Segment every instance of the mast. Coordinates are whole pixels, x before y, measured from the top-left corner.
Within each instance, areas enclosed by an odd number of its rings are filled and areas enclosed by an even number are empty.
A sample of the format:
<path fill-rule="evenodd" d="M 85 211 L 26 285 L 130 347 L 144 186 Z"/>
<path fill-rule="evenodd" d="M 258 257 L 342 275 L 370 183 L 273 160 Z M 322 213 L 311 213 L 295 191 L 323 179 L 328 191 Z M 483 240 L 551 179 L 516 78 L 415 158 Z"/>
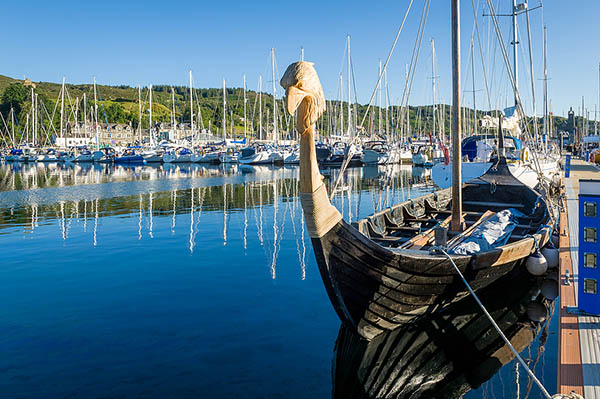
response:
<path fill-rule="evenodd" d="M 246 139 L 247 135 L 247 116 L 246 118 L 247 112 L 247 105 L 246 86 L 246 77 L 247 76 L 243 75 L 243 92 L 244 112 L 244 139 Z"/>
<path fill-rule="evenodd" d="M 347 62 L 348 84 L 348 97 L 347 95 L 348 102 L 347 106 L 348 116 L 348 136 L 351 137 L 352 135 L 352 129 L 351 106 L 351 56 L 350 39 L 350 35 L 347 35 L 347 54 L 348 58 Z M 381 68 L 381 60 L 380 62 L 380 70 Z M 381 124 L 380 129 L 381 131 Z M 380 73 L 381 76 L 381 70 Z"/>
<path fill-rule="evenodd" d="M 33 87 L 31 87 L 31 116 L 32 124 L 31 126 L 32 142 L 35 147 L 35 96 Z M 77 118 L 75 120 L 77 123 Z M 76 110 L 76 114 L 77 116 L 77 112 Z"/>
<path fill-rule="evenodd" d="M 171 90 L 172 98 L 172 128 L 175 139 L 177 138 L 176 129 L 176 122 L 175 103 L 175 98 L 174 89 L 172 86 Z"/>
<path fill-rule="evenodd" d="M 97 91 L 96 78 L 94 75 L 93 79 L 94 93 L 94 111 L 95 125 L 96 141 L 96 145 L 98 149 L 99 147 L 99 131 L 98 116 L 97 95 Z"/>
<path fill-rule="evenodd" d="M 301 47 L 301 61 L 304 61 L 304 49 L 305 48 Z"/>
<path fill-rule="evenodd" d="M 585 134 L 585 105 L 584 96 L 582 96 L 581 116 L 581 128 L 580 139 L 580 143 L 583 143 Z"/>
<path fill-rule="evenodd" d="M 475 87 L 474 72 L 474 58 L 475 54 L 474 52 L 473 37 L 471 37 L 471 61 L 472 83 L 473 105 L 473 134 L 477 136 L 477 124 L 476 103 Z"/>
<path fill-rule="evenodd" d="M 452 120 L 452 153 L 453 157 L 452 170 L 452 208 L 451 231 L 462 231 L 463 227 L 462 206 L 461 175 L 461 123 L 460 106 L 461 108 L 460 95 L 461 91 L 460 84 L 461 75 L 460 66 L 460 5 L 459 0 L 451 0 L 452 16 L 452 56 L 453 104 L 452 111 L 453 115 Z"/>
<path fill-rule="evenodd" d="M 83 96 L 83 114 L 84 130 L 84 134 L 87 139 L 87 105 L 86 94 L 84 91 Z"/>
<path fill-rule="evenodd" d="M 191 127 L 191 134 L 192 146 L 193 148 L 194 134 L 194 121 L 193 114 L 194 116 L 193 107 L 193 84 L 192 71 L 190 68 L 189 73 L 189 82 L 190 102 L 190 112 L 191 124 L 190 129 Z"/>
<path fill-rule="evenodd" d="M 64 139 L 64 127 L 63 122 L 64 114 L 65 94 L 65 78 L 63 75 L 61 90 L 61 105 L 60 118 L 61 116 L 60 125 L 60 137 Z M 64 144 L 66 148 L 66 141 L 63 141 L 63 146 Z M 94 85 L 95 87 L 95 82 Z"/>
<path fill-rule="evenodd" d="M 382 127 L 382 97 L 381 99 L 382 93 L 382 89 L 381 85 L 379 85 L 378 94 L 378 134 L 381 135 Z M 381 58 L 379 61 L 378 78 L 381 76 L 382 72 Z"/>
<path fill-rule="evenodd" d="M 259 75 L 259 82 L 258 86 L 259 96 L 259 135 L 258 135 L 259 140 L 262 140 L 262 128 L 263 130 L 262 123 L 262 77 L 263 76 Z"/>
<path fill-rule="evenodd" d="M 341 71 L 339 76 L 340 78 L 340 104 L 340 124 L 339 133 L 341 136 L 343 129 L 343 77 Z"/>
<path fill-rule="evenodd" d="M 223 136 L 223 140 L 226 140 L 226 82 L 224 76 L 222 79 L 223 99 L 223 115 L 222 124 Z"/>
<path fill-rule="evenodd" d="M 11 104 L 11 122 L 12 130 L 13 146 L 15 143 L 15 138 L 16 140 L 15 133 L 14 129 L 15 127 L 14 109 Z"/>
<path fill-rule="evenodd" d="M 513 30 L 513 42 L 511 43 L 513 46 L 513 71 L 515 87 L 515 107 L 517 106 L 518 98 L 517 100 L 518 84 L 518 63 L 517 65 L 518 60 L 517 47 L 518 42 L 517 25 L 517 0 L 513 0 L 512 18 Z"/>
<path fill-rule="evenodd" d="M 432 112 L 433 120 L 432 135 L 436 135 L 436 112 L 435 114 L 436 109 L 435 104 L 436 100 L 435 87 L 435 78 L 436 80 L 435 71 L 435 49 L 434 40 L 432 37 L 431 41 L 432 55 Z"/>
<path fill-rule="evenodd" d="M 80 127 L 78 119 L 79 111 L 79 97 L 76 97 L 75 105 L 76 103 L 75 112 L 75 116 L 74 120 L 75 124 L 75 127 L 80 134 Z M 33 129 L 35 125 L 35 116 L 33 112 L 34 101 L 33 100 L 33 87 L 32 90 L 32 114 L 33 122 L 32 129 L 32 133 L 34 133 Z"/>
<path fill-rule="evenodd" d="M 271 48 L 272 70 L 273 99 L 273 140 L 275 144 L 277 141 L 278 130 L 277 127 L 277 113 L 276 92 L 275 69 L 275 53 L 274 48 Z"/>
<path fill-rule="evenodd" d="M 384 88 L 385 86 L 384 92 L 385 114 L 385 130 L 386 140 L 390 141 L 389 140 L 389 131 L 388 127 L 389 117 L 389 105 L 388 101 L 389 99 L 388 92 L 387 71 L 387 67 L 384 72 L 384 83 L 385 81 Z"/>
<path fill-rule="evenodd" d="M 410 126 L 409 116 L 410 116 L 408 99 L 407 97 L 406 110 L 405 108 L 406 114 L 406 126 L 405 139 L 407 139 L 411 137 Z M 405 89 L 407 90 L 409 82 L 409 69 L 408 64 L 405 64 Z M 400 109 L 400 112 L 402 112 L 402 109 Z M 402 126 L 401 129 L 403 128 Z"/>
<path fill-rule="evenodd" d="M 152 125 L 152 84 L 150 84 L 149 87 L 149 133 L 150 145 L 154 147 L 154 137 Z"/>
<path fill-rule="evenodd" d="M 38 99 L 38 95 L 36 92 L 35 97 L 35 143 L 39 145 L 39 136 L 38 138 L 39 130 L 39 108 Z"/>
<path fill-rule="evenodd" d="M 141 87 L 138 83 L 138 139 L 141 146 L 142 140 L 142 114 L 141 93 Z"/>
<path fill-rule="evenodd" d="M 549 138 L 548 129 L 549 126 L 548 121 L 548 104 L 547 81 L 547 28 L 548 27 L 544 26 L 543 36 L 544 42 L 543 52 L 544 62 L 544 113 L 543 128 L 543 132 L 544 142 L 546 143 Z"/>

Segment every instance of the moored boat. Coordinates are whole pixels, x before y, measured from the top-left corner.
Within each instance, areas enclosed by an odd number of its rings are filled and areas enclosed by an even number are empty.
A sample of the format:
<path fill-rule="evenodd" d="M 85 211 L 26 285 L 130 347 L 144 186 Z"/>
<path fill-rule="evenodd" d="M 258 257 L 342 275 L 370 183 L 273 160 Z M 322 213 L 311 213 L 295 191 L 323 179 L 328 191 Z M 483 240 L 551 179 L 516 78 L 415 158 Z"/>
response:
<path fill-rule="evenodd" d="M 442 190 L 398 204 L 352 224 L 346 223 L 337 209 L 331 204 L 318 167 L 314 139 L 314 124 L 324 109 L 324 98 L 318 77 L 311 63 L 300 61 L 289 66 L 281 82 L 287 93 L 287 109 L 291 114 L 298 108 L 297 129 L 301 133 L 300 194 L 306 223 L 325 288 L 338 315 L 345 323 L 367 339 L 411 322 L 423 315 L 442 309 L 467 295 L 468 290 L 457 278 L 454 262 L 475 291 L 488 286 L 517 267 L 523 266 L 528 256 L 547 243 L 550 236 L 551 216 L 545 199 L 512 176 L 503 157 L 498 160 L 497 167 L 479 178 L 462 185 L 462 214 L 469 227 L 463 233 L 453 236 L 446 247 L 449 255 L 434 251 L 434 227 L 449 225 L 452 206 L 450 189 Z M 499 222 L 503 227 L 501 236 L 486 244 L 475 238 Z"/>

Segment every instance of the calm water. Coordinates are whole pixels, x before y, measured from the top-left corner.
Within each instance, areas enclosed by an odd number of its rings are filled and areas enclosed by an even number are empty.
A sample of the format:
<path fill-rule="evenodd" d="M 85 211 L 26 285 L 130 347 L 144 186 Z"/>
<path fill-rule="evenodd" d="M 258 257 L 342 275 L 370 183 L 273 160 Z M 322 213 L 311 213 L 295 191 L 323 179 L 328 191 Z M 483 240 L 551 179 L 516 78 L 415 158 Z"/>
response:
<path fill-rule="evenodd" d="M 333 350 L 340 324 L 326 295 L 303 224 L 297 184 L 297 168 L 176 166 L 138 167 L 39 165 L 0 165 L 0 304 L 0 390 L 2 398 L 134 398 L 197 397 L 216 398 L 331 398 Z M 348 221 L 363 217 L 382 207 L 434 190 L 426 181 L 428 170 L 403 168 L 364 168 L 349 169 L 334 203 Z M 552 393 L 556 390 L 556 320 L 552 319 L 544 352 L 537 341 L 523 352 Z M 465 397 L 515 398 L 515 367 L 512 361 L 481 387 Z M 521 397 L 525 397 L 527 378 L 520 370 Z M 336 175 L 336 170 L 324 170 L 327 181 Z M 385 190 L 381 190 L 383 180 L 392 181 Z M 529 397 L 540 397 L 536 387 Z"/>

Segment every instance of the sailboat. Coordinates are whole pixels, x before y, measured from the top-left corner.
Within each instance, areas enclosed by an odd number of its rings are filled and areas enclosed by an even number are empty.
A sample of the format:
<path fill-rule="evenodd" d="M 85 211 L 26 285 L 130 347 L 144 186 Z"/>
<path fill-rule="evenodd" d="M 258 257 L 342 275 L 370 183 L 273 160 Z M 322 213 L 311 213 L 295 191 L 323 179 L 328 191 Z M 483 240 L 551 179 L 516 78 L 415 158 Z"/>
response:
<path fill-rule="evenodd" d="M 493 169 L 477 179 L 461 184 L 460 169 L 457 170 L 452 189 L 445 189 L 394 205 L 350 225 L 344 221 L 340 213 L 331 203 L 318 166 L 314 140 L 315 124 L 325 109 L 324 94 L 313 63 L 299 61 L 289 65 L 280 83 L 286 91 L 286 108 L 291 114 L 297 111 L 297 129 L 300 134 L 300 196 L 306 223 L 319 269 L 328 295 L 340 319 L 368 341 L 380 334 L 411 322 L 424 315 L 442 309 L 468 295 L 468 290 L 457 278 L 456 265 L 474 291 L 490 285 L 516 268 L 522 267 L 529 256 L 550 240 L 552 218 L 545 199 L 511 175 L 502 149 Z M 460 102 L 459 21 L 457 0 L 453 0 L 453 140 L 454 154 L 459 154 L 460 133 Z M 451 227 L 451 238 L 446 245 L 445 254 L 434 248 L 435 227 Z M 480 239 L 492 226 L 501 227 L 497 239 L 485 240 Z M 499 134 L 499 149 L 504 148 Z M 459 157 L 456 166 L 461 167 Z"/>
<path fill-rule="evenodd" d="M 544 126 L 541 148 L 529 147 L 518 138 L 522 136 L 520 126 L 523 116 L 518 107 L 518 94 L 515 90 L 515 106 L 504 110 L 505 118 L 504 125 L 510 135 L 508 143 L 512 143 L 513 154 L 511 154 L 508 165 L 511 172 L 517 179 L 531 188 L 536 188 L 541 179 L 556 185 L 559 172 L 559 154 L 553 154 L 547 144 L 547 118 L 548 114 L 546 48 L 546 31 L 544 27 L 544 45 L 543 49 L 544 67 Z M 474 123 L 474 135 L 462 142 L 461 155 L 468 156 L 469 162 L 462 163 L 463 181 L 467 181 L 482 175 L 492 167 L 493 163 L 490 158 L 491 151 L 495 150 L 494 137 L 489 135 L 478 134 L 477 129 L 478 123 Z M 511 14 L 512 22 L 513 39 L 511 43 L 513 47 L 512 79 L 516 88 L 518 88 L 518 76 L 517 47 L 519 43 L 517 35 L 517 15 L 526 11 L 521 11 L 517 8 L 516 3 Z M 448 187 L 450 183 L 452 165 L 436 164 L 432 170 L 432 177 L 435 184 L 442 188 Z M 471 65 L 473 84 L 473 107 L 476 119 L 474 76 L 474 60 L 473 41 L 471 41 Z M 489 116 L 485 116 L 480 122 L 482 127 L 493 128 L 498 128 L 497 122 Z M 535 92 L 532 84 L 534 111 L 534 119 L 538 117 L 535 114 Z M 531 57 L 531 43 L 530 46 L 530 58 L 531 78 L 533 81 L 533 73 Z M 537 124 L 534 120 L 535 138 L 537 142 Z"/>

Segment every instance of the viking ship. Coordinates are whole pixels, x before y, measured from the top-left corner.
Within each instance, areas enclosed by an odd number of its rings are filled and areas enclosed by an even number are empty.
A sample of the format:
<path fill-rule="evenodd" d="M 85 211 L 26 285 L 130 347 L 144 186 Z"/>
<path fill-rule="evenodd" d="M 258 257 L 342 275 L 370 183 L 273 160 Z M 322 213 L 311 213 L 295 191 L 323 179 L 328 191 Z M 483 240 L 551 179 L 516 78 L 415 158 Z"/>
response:
<path fill-rule="evenodd" d="M 333 397 L 346 399 L 389 398 L 458 398 L 492 378 L 500 368 L 514 359 L 514 355 L 499 335 L 490 328 L 490 322 L 472 298 L 466 298 L 453 307 L 425 317 L 416 322 L 382 334 L 370 341 L 365 340 L 345 325 L 341 326 L 335 346 L 333 366 Z M 520 352 L 531 344 L 541 330 L 539 357 L 547 336 L 548 322 L 544 323 L 553 300 L 544 297 L 539 291 L 544 284 L 556 284 L 555 280 L 544 280 L 516 273 L 479 292 L 480 298 L 511 344 Z M 533 321 L 528 314 L 534 315 Z"/>
<path fill-rule="evenodd" d="M 297 128 L 300 135 L 300 196 L 306 223 L 320 272 L 328 295 L 340 319 L 365 338 L 369 339 L 445 307 L 467 295 L 468 290 L 459 278 L 449 258 L 455 263 L 473 289 L 478 290 L 491 284 L 517 267 L 523 266 L 528 256 L 547 243 L 551 232 L 551 216 L 545 199 L 512 176 L 503 157 L 499 157 L 487 173 L 479 178 L 462 184 L 462 215 L 467 227 L 462 233 L 451 235 L 446 247 L 449 257 L 442 253 L 433 251 L 435 227 L 445 227 L 450 224 L 452 211 L 451 189 L 442 190 L 392 206 L 350 225 L 343 220 L 341 214 L 331 203 L 318 166 L 314 140 L 315 123 L 325 108 L 323 91 L 313 63 L 301 61 L 289 65 L 280 83 L 286 91 L 286 108 L 291 113 L 297 112 Z M 514 222 L 501 240 L 468 253 L 457 251 L 508 214 Z"/>

